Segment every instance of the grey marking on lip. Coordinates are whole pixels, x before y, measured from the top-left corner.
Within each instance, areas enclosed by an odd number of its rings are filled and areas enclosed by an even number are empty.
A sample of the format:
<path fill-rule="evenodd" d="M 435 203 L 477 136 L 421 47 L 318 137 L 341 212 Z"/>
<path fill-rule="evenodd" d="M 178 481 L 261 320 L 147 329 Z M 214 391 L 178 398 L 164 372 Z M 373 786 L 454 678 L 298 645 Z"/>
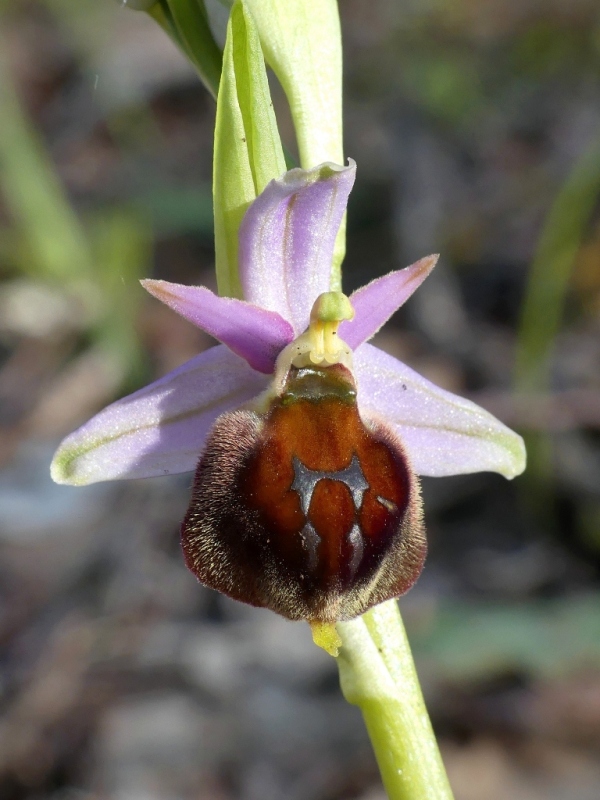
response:
<path fill-rule="evenodd" d="M 293 459 L 294 479 L 290 488 L 298 493 L 302 510 L 305 516 L 307 516 L 314 491 L 320 480 L 327 479 L 342 482 L 347 486 L 351 493 L 356 511 L 361 508 L 364 492 L 370 488 L 366 480 L 357 456 L 353 455 L 350 465 L 343 470 L 332 472 L 310 470 L 295 455 Z"/>
<path fill-rule="evenodd" d="M 352 554 L 350 561 L 350 573 L 353 578 L 355 575 L 364 553 L 364 544 L 362 532 L 358 524 L 355 522 L 348 536 L 348 540 L 351 546 Z"/>
<path fill-rule="evenodd" d="M 314 570 L 318 563 L 318 549 L 321 541 L 321 537 L 317 533 L 311 523 L 307 522 L 302 530 L 300 534 L 303 546 L 308 552 L 308 566 L 309 570 Z"/>

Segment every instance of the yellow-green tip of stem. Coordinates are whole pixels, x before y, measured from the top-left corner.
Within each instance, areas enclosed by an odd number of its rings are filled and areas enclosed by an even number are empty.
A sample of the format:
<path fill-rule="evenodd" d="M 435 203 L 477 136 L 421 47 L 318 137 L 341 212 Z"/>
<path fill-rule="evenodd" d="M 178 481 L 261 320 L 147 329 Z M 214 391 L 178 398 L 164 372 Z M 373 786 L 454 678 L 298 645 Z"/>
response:
<path fill-rule="evenodd" d="M 311 630 L 314 643 L 323 649 L 329 654 L 334 657 L 338 656 L 340 648 L 342 644 L 342 640 L 336 629 L 335 624 L 316 621 L 310 621 Z"/>

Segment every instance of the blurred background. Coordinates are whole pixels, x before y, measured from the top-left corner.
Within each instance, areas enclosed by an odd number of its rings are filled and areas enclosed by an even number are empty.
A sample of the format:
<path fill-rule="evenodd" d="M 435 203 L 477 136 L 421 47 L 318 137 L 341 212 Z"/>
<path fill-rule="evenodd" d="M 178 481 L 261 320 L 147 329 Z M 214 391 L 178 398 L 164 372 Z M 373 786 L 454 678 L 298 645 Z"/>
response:
<path fill-rule="evenodd" d="M 210 187 L 214 104 L 188 64 L 149 17 L 110 0 L 2 0 L 0 15 L 0 798 L 13 800 L 384 800 L 360 713 L 341 699 L 334 660 L 312 645 L 308 627 L 235 603 L 199 586 L 182 564 L 177 527 L 187 505 L 191 476 L 73 488 L 52 485 L 47 469 L 57 442 L 106 403 L 169 371 L 213 342 L 143 292 L 137 281 L 143 276 L 214 286 Z M 530 469 L 513 483 L 491 473 L 423 481 L 431 553 L 420 582 L 401 602 L 428 704 L 458 800 L 599 800 L 600 780 L 600 12 L 596 0 L 341 0 L 345 55 L 346 153 L 358 161 L 358 179 L 350 201 L 346 291 L 434 251 L 443 255 L 434 273 L 376 342 L 434 381 L 483 405 L 528 438 Z M 293 151 L 293 134 L 280 89 L 272 86 L 283 137 Z"/>

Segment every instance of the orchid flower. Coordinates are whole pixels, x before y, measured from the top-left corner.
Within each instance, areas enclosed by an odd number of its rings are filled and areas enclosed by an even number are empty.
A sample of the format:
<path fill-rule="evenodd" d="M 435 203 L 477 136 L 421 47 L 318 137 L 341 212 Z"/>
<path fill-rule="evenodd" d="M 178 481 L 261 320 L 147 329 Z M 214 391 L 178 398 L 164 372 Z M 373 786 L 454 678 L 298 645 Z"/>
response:
<path fill-rule="evenodd" d="M 54 481 L 72 485 L 195 471 L 191 503 L 182 525 L 182 545 L 188 566 L 203 583 L 238 599 L 311 624 L 314 641 L 337 658 L 345 699 L 361 707 L 389 797 L 399 800 L 449 800 L 452 796 L 423 701 L 409 647 L 394 598 L 408 590 L 422 570 L 426 545 L 418 475 L 440 476 L 490 470 L 511 478 L 523 471 L 525 456 L 522 439 L 477 405 L 439 388 L 368 341 L 432 271 L 438 258 L 433 255 L 369 283 L 347 298 L 341 291 L 345 211 L 356 168 L 332 163 L 342 159 L 341 44 L 337 0 L 221 0 L 231 8 L 223 57 L 213 39 L 206 2 L 130 0 L 128 4 L 146 8 L 182 48 L 217 99 L 214 160 L 215 264 L 220 297 L 203 287 L 148 280 L 141 282 L 152 295 L 221 342 L 152 384 L 109 406 L 62 442 L 51 465 Z M 284 173 L 285 161 L 270 94 L 263 52 L 288 97 L 302 168 Z"/>
<path fill-rule="evenodd" d="M 425 550 L 418 484 L 415 475 L 441 476 L 492 469 L 511 479 L 524 468 L 524 448 L 521 438 L 480 407 L 433 384 L 399 361 L 367 342 L 435 267 L 435 255 L 373 281 L 347 297 L 329 289 L 335 239 L 355 177 L 355 164 L 344 167 L 326 163 L 310 170 L 294 169 L 271 181 L 246 212 L 239 233 L 240 278 L 245 300 L 216 296 L 208 288 L 151 280 L 141 281 L 147 290 L 182 316 L 222 342 L 152 384 L 109 406 L 64 440 L 53 459 L 52 474 L 56 482 L 77 485 L 112 479 L 149 477 L 194 470 L 205 448 L 195 480 L 194 498 L 184 525 L 184 549 L 189 565 L 205 583 L 255 605 L 265 605 L 289 617 L 308 619 L 317 626 L 356 616 L 382 600 L 401 594 L 413 584 L 422 568 Z M 289 389 L 291 371 L 318 367 L 331 381 L 337 365 L 349 397 L 356 398 L 359 416 L 372 433 L 377 428 L 408 475 L 407 503 L 376 498 L 396 519 L 399 536 L 392 565 L 386 562 L 360 596 L 308 605 L 278 598 L 289 593 L 289 570 L 267 590 L 262 575 L 255 580 L 263 588 L 250 587 L 243 574 L 248 558 L 238 520 L 235 546 L 218 558 L 206 553 L 207 527 L 224 528 L 223 517 L 235 503 L 231 460 L 248 458 L 240 443 L 253 436 L 248 431 Z M 328 477 L 362 496 L 372 481 L 363 462 L 347 459 L 322 473 L 295 461 L 294 483 L 283 488 L 296 494 L 306 519 L 316 484 Z M 301 535 L 309 567 L 324 555 L 314 529 L 307 523 Z M 360 529 L 346 547 L 346 561 L 366 560 Z M 291 447 L 290 437 L 310 436 L 308 427 L 295 433 L 286 428 L 282 447 Z M 338 509 L 343 498 L 329 494 L 322 502 Z M 350 433 L 344 429 L 338 436 L 338 449 Z M 243 413 L 254 414 L 250 423 Z"/>

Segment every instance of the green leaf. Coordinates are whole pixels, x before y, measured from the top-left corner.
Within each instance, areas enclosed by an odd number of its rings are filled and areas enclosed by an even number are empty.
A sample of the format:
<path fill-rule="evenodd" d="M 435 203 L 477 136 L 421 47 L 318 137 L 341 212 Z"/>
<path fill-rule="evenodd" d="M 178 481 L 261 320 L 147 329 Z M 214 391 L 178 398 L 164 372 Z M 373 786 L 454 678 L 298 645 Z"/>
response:
<path fill-rule="evenodd" d="M 244 2 L 237 0 L 233 7 L 229 22 L 223 60 L 223 70 L 217 103 L 213 178 L 216 266 L 218 288 L 221 295 L 242 297 L 238 271 L 238 232 L 243 217 L 249 205 L 271 180 L 285 173 L 286 166 L 270 95 L 266 70 L 256 26 Z"/>
<path fill-rule="evenodd" d="M 297 136 L 301 167 L 310 169 L 325 161 L 344 164 L 342 125 L 342 54 L 340 24 L 336 0 L 246 0 L 256 22 L 266 59 L 282 85 L 289 102 Z M 341 291 L 340 266 L 345 253 L 345 218 L 337 238 L 331 286 L 332 291 Z"/>
<path fill-rule="evenodd" d="M 217 96 L 221 72 L 222 56 L 220 49 L 213 38 L 203 0 L 160 0 L 160 3 L 151 8 L 150 12 L 165 29 L 170 32 L 183 49 L 186 54 L 194 64 L 202 80 L 214 97 Z"/>

